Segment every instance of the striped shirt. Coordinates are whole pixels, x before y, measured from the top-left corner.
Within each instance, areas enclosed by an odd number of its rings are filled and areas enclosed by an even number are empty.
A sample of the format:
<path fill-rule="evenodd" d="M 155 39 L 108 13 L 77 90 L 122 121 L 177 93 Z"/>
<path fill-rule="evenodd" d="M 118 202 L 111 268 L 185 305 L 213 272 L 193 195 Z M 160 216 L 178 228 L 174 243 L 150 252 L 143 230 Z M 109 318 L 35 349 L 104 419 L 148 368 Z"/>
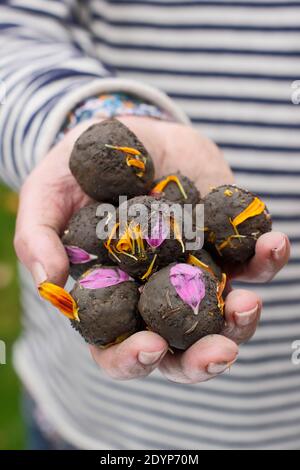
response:
<path fill-rule="evenodd" d="M 296 103 L 300 101 L 300 20 L 300 1 L 260 0 L 106 0 L 74 1 L 11 0 L 0 2 L 0 79 L 5 82 L 6 100 L 0 110 L 0 155 L 1 176 L 16 189 L 39 159 L 47 152 L 68 111 L 84 98 L 107 89 L 128 88 L 172 111 L 179 120 L 183 118 L 176 106 L 156 90 L 163 90 L 190 118 L 196 127 L 221 146 L 236 175 L 238 183 L 264 198 L 274 216 L 275 228 L 288 234 L 292 241 L 292 258 L 290 264 L 269 286 L 252 286 L 264 299 L 264 314 L 256 336 L 246 345 L 242 346 L 239 360 L 230 373 L 210 382 L 193 386 L 168 383 L 158 372 L 145 379 L 128 382 L 115 382 L 102 374 L 91 359 L 87 347 L 68 322 L 39 300 L 27 272 L 21 268 L 22 291 L 24 311 L 24 332 L 15 349 L 15 364 L 19 374 L 49 419 L 67 441 L 83 449 L 287 449 L 300 447 L 300 367 L 292 362 L 293 343 L 300 339 L 300 212 L 300 110 Z"/>

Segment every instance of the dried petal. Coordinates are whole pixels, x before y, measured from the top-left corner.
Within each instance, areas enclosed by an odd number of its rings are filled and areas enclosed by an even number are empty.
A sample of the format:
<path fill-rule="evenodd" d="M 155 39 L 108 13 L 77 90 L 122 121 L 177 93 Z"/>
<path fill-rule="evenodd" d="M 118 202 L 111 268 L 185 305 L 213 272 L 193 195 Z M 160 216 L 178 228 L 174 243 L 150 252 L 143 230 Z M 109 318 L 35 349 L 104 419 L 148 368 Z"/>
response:
<path fill-rule="evenodd" d="M 132 240 L 130 231 L 128 227 L 127 226 L 126 230 L 120 238 L 116 245 L 116 248 L 117 252 L 121 253 L 128 252 L 133 253 L 134 249 L 134 241 Z"/>
<path fill-rule="evenodd" d="M 69 258 L 69 260 L 71 264 L 84 264 L 97 259 L 98 257 L 95 255 L 91 254 L 80 248 L 75 246 L 65 245 L 65 249 Z"/>
<path fill-rule="evenodd" d="M 254 217 L 263 213 L 266 207 L 264 202 L 259 199 L 259 198 L 255 197 L 251 204 L 241 213 L 232 220 L 232 225 L 235 227 L 239 226 L 242 223 L 248 219 Z"/>
<path fill-rule="evenodd" d="M 40 285 L 38 289 L 40 294 L 43 299 L 50 302 L 53 306 L 57 308 L 66 316 L 70 319 L 79 321 L 78 311 L 78 307 L 75 301 L 69 293 L 64 289 L 54 284 L 45 282 Z"/>
<path fill-rule="evenodd" d="M 152 189 L 151 194 L 155 195 L 156 194 L 161 194 L 167 186 L 170 182 L 176 183 L 184 199 L 187 199 L 187 195 L 181 183 L 179 178 L 175 175 L 170 175 L 161 181 Z"/>
<path fill-rule="evenodd" d="M 151 227 L 151 233 L 149 237 L 145 235 L 145 239 L 151 248 L 159 248 L 169 235 L 169 227 L 163 215 L 164 214 L 159 213 L 156 217 L 155 223 L 153 227 Z"/>
<path fill-rule="evenodd" d="M 200 260 L 195 256 L 193 255 L 189 255 L 187 262 L 188 264 L 192 265 L 197 266 L 202 269 L 206 271 L 212 275 L 213 277 L 217 277 L 216 276 L 212 268 L 211 267 Z"/>
<path fill-rule="evenodd" d="M 139 150 L 132 148 L 128 147 L 112 146 L 114 145 L 105 144 L 105 147 L 110 149 L 117 150 L 123 152 L 126 156 L 126 161 L 128 166 L 133 167 L 139 170 L 140 170 L 137 174 L 138 177 L 143 177 L 144 174 L 146 169 L 146 160 Z"/>
<path fill-rule="evenodd" d="M 148 279 L 152 273 L 154 268 L 154 266 L 156 262 L 157 257 L 158 255 L 156 254 L 153 259 L 148 269 L 145 274 L 141 277 L 141 281 L 142 279 L 143 281 Z"/>
<path fill-rule="evenodd" d="M 170 281 L 180 298 L 193 309 L 195 315 L 198 315 L 199 311 L 199 307 L 203 299 L 204 299 L 206 290 L 204 281 L 203 274 L 199 268 L 186 264 L 177 264 L 171 268 L 170 273 Z"/>
<path fill-rule="evenodd" d="M 181 245 L 182 249 L 182 253 L 185 253 L 185 246 L 183 242 L 181 229 L 180 228 L 175 218 L 171 218 L 171 225 L 173 229 L 174 235 L 176 239 Z"/>
<path fill-rule="evenodd" d="M 145 251 L 145 249 L 142 230 L 140 224 L 131 223 L 131 224 L 128 229 L 132 242 L 133 245 L 132 254 L 136 254 L 143 255 Z"/>
<path fill-rule="evenodd" d="M 227 281 L 227 277 L 225 273 L 222 274 L 222 279 L 218 286 L 217 292 L 218 306 L 220 309 L 223 315 L 224 315 L 224 311 L 225 303 L 223 296 L 224 291 L 226 286 Z"/>
<path fill-rule="evenodd" d="M 145 163 L 141 161 L 136 159 L 128 158 L 127 160 L 127 164 L 128 166 L 132 166 L 143 171 L 144 173 L 145 169 Z"/>
<path fill-rule="evenodd" d="M 79 281 L 80 285 L 87 289 L 97 289 L 104 288 L 116 285 L 125 282 L 134 280 L 126 273 L 118 268 L 99 268 L 89 271 L 87 275 Z"/>
<path fill-rule="evenodd" d="M 105 144 L 105 147 L 110 149 L 117 150 L 118 150 L 124 153 L 136 156 L 140 156 L 141 154 L 141 152 L 136 149 L 129 147 L 115 146 L 107 144 Z"/>

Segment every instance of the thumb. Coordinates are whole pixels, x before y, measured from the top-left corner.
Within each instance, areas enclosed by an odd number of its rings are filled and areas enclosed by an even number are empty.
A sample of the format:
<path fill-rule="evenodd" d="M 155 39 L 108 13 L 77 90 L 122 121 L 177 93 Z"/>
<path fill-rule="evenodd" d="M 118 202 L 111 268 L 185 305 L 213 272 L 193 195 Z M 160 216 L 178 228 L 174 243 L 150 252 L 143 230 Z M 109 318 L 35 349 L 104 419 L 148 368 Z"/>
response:
<path fill-rule="evenodd" d="M 34 279 L 36 286 L 39 286 L 42 282 L 49 281 L 61 286 L 64 286 L 68 277 L 69 263 L 66 253 L 58 235 L 53 228 L 43 225 L 30 225 L 29 229 L 17 229 L 14 243 L 16 252 L 19 259 L 30 271 Z"/>
<path fill-rule="evenodd" d="M 58 197 L 50 188 L 52 186 L 43 181 L 43 174 L 31 175 L 21 190 L 14 243 L 16 253 L 18 257 L 31 273 L 37 286 L 46 281 L 52 282 L 63 287 L 68 277 L 69 265 L 69 260 L 60 239 L 60 235 L 70 216 L 70 208 L 61 190 Z"/>

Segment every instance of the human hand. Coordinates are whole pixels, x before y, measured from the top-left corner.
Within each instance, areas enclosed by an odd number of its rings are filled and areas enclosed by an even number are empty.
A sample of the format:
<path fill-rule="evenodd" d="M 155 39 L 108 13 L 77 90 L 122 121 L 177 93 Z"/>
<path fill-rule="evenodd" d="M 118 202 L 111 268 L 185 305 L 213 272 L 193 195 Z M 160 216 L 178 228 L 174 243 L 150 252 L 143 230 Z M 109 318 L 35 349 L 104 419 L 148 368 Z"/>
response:
<path fill-rule="evenodd" d="M 60 285 L 64 285 L 68 276 L 69 264 L 60 236 L 72 215 L 80 208 L 89 202 L 89 198 L 84 194 L 69 170 L 69 158 L 75 141 L 80 134 L 91 125 L 100 121 L 92 120 L 79 125 L 65 137 L 63 141 L 54 147 L 30 175 L 21 190 L 15 240 L 15 247 L 18 256 L 31 272 L 37 285 L 47 280 Z M 158 367 L 167 378 L 173 381 L 185 383 L 195 383 L 207 380 L 223 372 L 236 360 L 238 353 L 238 344 L 248 340 L 254 334 L 261 312 L 261 301 L 254 292 L 243 290 L 237 290 L 229 293 L 226 299 L 225 312 L 227 326 L 222 335 L 214 335 L 201 339 L 185 352 L 171 354 L 164 339 L 154 333 L 146 331 L 137 333 L 122 343 L 102 351 L 92 346 L 91 351 L 96 362 L 112 377 L 123 380 L 146 376 Z M 208 192 L 210 187 L 233 182 L 233 177 L 229 168 L 217 147 L 211 142 L 192 129 L 182 125 L 138 117 L 126 117 L 119 119 L 125 124 L 138 136 L 153 157 L 157 172 L 157 177 L 179 171 L 192 179 L 201 191 L 202 195 Z M 288 261 L 290 248 L 288 238 L 283 234 L 274 232 L 262 236 L 257 244 L 255 257 L 235 276 L 247 281 L 265 282 L 271 280 Z"/>

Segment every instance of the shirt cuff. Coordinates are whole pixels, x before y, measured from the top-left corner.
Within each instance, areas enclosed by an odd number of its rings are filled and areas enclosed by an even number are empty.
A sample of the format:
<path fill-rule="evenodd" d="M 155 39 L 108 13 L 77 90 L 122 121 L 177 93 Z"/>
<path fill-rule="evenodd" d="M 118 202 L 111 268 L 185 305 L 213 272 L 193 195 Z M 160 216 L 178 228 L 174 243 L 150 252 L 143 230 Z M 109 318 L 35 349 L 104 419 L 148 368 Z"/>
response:
<path fill-rule="evenodd" d="M 104 94 L 91 98 L 89 98 L 81 103 L 69 113 L 63 126 L 57 137 L 56 142 L 60 141 L 72 129 L 82 122 L 96 118 L 103 119 L 114 118 L 120 116 L 132 116 L 149 117 L 154 119 L 172 121 L 173 117 L 160 108 L 150 103 L 147 103 L 135 96 L 124 93 L 116 93 Z"/>
<path fill-rule="evenodd" d="M 48 129 L 47 133 L 43 133 L 40 137 L 36 148 L 38 160 L 42 159 L 48 152 L 53 145 L 53 143 L 64 125 L 66 117 L 70 112 L 88 98 L 103 94 L 114 93 L 124 93 L 135 97 L 145 103 L 150 103 L 168 115 L 173 121 L 188 125 L 190 122 L 187 116 L 176 103 L 163 92 L 149 85 L 133 80 L 117 78 L 109 78 L 96 80 L 86 85 L 74 90 L 62 98 L 49 115 L 44 123 L 44 129 Z"/>

